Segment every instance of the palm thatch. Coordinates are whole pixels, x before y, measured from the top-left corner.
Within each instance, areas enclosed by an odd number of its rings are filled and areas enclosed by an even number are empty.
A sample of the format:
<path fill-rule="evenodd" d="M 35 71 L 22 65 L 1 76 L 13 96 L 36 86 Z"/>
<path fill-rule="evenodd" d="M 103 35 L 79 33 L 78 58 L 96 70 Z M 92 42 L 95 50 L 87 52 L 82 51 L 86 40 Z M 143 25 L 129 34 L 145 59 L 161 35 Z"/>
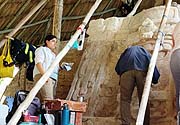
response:
<path fill-rule="evenodd" d="M 59 0 L 47 0 L 47 2 L 28 20 L 23 26 L 13 37 L 16 37 L 30 43 L 37 45 L 41 44 L 45 35 L 51 33 L 52 33 L 53 24 L 54 10 L 54 9 L 56 5 L 56 1 L 61 1 Z M 16 25 L 42 0 L 0 0 L 0 39 L 1 41 L 4 37 L 6 35 L 15 28 Z M 71 36 L 76 30 L 78 26 L 79 26 L 89 10 L 95 2 L 95 0 L 63 0 L 63 10 L 62 21 L 61 36 L 60 40 L 69 40 Z M 127 1 L 133 2 L 132 6 L 138 1 L 136 0 L 103 0 L 98 8 L 91 18 L 91 20 L 94 19 L 103 18 L 105 19 L 109 17 L 116 16 L 124 16 L 122 12 L 122 7 L 124 2 Z M 138 10 L 138 12 L 144 9 L 149 8 L 153 6 L 157 3 L 158 0 L 144 0 Z M 176 2 L 180 2 L 179 0 L 173 0 Z M 160 2 L 160 3 L 165 4 L 165 1 L 166 0 L 162 0 L 164 1 L 164 3 Z M 128 9 L 133 9 L 131 8 L 125 8 Z M 88 29 L 88 24 L 87 27 Z"/>
<path fill-rule="evenodd" d="M 26 22 L 23 26 L 13 37 L 17 37 L 19 39 L 23 39 L 24 41 L 32 43 L 37 45 L 42 43 L 43 39 L 46 34 L 52 33 L 53 19 L 54 14 L 55 0 L 49 0 Z M 41 0 L 0 0 L 0 39 L 2 40 L 4 37 L 6 35 L 26 16 Z M 63 12 L 61 38 L 61 40 L 69 40 L 71 36 L 75 32 L 77 27 L 82 23 L 82 21 L 87 13 L 91 7 L 95 2 L 95 0 L 64 0 L 63 5 Z M 103 0 L 101 4 L 91 19 L 104 18 L 115 16 L 122 3 L 121 0 Z"/>

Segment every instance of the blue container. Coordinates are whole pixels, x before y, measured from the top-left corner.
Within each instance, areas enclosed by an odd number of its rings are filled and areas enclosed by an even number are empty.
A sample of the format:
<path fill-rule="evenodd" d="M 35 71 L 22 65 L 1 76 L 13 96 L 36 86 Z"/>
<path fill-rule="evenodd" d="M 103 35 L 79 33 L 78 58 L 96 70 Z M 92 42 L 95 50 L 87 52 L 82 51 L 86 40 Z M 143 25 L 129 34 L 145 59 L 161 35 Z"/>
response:
<path fill-rule="evenodd" d="M 69 121 L 70 113 L 68 106 L 68 104 L 66 103 L 63 104 L 62 116 L 61 125 L 69 125 Z"/>

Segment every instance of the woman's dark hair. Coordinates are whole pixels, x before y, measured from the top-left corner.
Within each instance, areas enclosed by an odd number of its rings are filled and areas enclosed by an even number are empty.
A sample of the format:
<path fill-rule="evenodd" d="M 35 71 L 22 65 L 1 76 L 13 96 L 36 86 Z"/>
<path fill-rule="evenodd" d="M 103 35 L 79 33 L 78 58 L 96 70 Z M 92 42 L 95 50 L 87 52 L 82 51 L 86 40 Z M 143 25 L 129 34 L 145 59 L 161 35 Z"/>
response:
<path fill-rule="evenodd" d="M 57 38 L 57 37 L 51 34 L 50 34 L 46 36 L 44 42 L 45 46 L 47 46 L 46 40 L 50 41 L 51 40 L 55 38 Z"/>

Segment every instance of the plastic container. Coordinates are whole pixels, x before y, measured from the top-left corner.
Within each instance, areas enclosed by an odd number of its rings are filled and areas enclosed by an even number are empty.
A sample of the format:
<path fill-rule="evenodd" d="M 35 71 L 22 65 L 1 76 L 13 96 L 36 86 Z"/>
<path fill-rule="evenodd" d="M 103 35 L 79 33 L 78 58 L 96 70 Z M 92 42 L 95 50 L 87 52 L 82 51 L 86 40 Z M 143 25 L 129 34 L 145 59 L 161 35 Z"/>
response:
<path fill-rule="evenodd" d="M 38 123 L 39 119 L 39 116 L 34 116 L 28 115 L 24 115 L 24 122 L 33 122 Z"/>
<path fill-rule="evenodd" d="M 69 125 L 69 120 L 70 112 L 68 106 L 68 104 L 66 103 L 63 104 L 62 116 L 61 125 Z"/>

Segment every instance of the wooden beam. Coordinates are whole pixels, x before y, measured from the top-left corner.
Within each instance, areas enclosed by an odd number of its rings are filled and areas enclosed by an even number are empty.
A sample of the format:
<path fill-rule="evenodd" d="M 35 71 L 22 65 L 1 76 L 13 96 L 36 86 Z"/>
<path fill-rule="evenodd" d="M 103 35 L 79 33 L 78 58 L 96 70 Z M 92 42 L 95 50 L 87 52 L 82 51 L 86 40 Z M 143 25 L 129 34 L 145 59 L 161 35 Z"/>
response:
<path fill-rule="evenodd" d="M 50 28 L 52 21 L 51 20 L 53 19 L 50 19 L 47 24 L 46 27 L 44 34 L 44 36 L 43 36 L 41 41 L 44 40 L 47 35 L 49 30 L 50 30 Z M 42 45 L 42 41 L 41 43 L 39 42 L 38 46 L 39 44 L 39 46 Z M 44 44 L 44 43 L 43 42 L 43 44 Z"/>
<path fill-rule="evenodd" d="M 2 9 L 9 0 L 5 0 L 0 6 L 0 11 Z"/>
<path fill-rule="evenodd" d="M 36 13 L 33 17 L 28 23 L 30 26 L 31 24 L 36 18 L 45 6 L 46 4 L 47 3 L 43 4 L 43 5 Z M 20 38 L 25 31 L 27 29 L 23 29 L 23 28 L 22 26 L 23 31 L 22 29 L 21 34 L 20 32 L 17 36 L 17 38 Z M 46 20 L 46 19 L 45 18 L 45 20 Z"/>
<path fill-rule="evenodd" d="M 41 26 L 42 26 L 44 25 L 40 25 L 38 28 L 34 29 L 34 31 L 32 35 L 31 34 L 30 39 L 33 39 L 34 35 L 38 32 Z M 47 23 L 48 26 L 49 22 L 51 24 L 52 19 L 50 17 L 53 13 L 53 11 L 51 11 L 51 12 L 47 18 L 50 18 Z M 42 42 L 41 40 L 45 37 L 43 36 L 42 36 L 40 41 L 38 41 L 38 44 Z M 46 31 L 46 30 L 45 29 L 45 31 Z"/>
<path fill-rule="evenodd" d="M 20 8 L 20 11 L 19 9 L 15 15 L 16 16 L 12 18 L 14 19 L 10 20 L 10 21 L 6 27 L 5 29 L 8 29 L 10 26 L 11 28 L 11 26 L 15 21 L 18 17 L 19 19 L 19 17 L 23 12 L 29 4 L 31 0 L 27 0 L 29 1 L 24 1 L 25 4 Z"/>
<path fill-rule="evenodd" d="M 73 16 L 67 17 L 63 17 L 63 20 L 74 20 L 83 18 L 87 15 L 83 15 L 79 16 Z M 97 16 L 107 13 L 111 12 L 116 10 L 118 8 L 111 8 L 111 9 L 100 12 L 96 13 L 95 13 L 91 16 Z"/>
<path fill-rule="evenodd" d="M 79 4 L 81 0 L 78 0 L 75 4 L 74 6 L 73 4 L 73 7 L 70 12 L 69 12 L 67 16 L 70 16 L 74 11 L 74 10 Z"/>
<path fill-rule="evenodd" d="M 63 8 L 63 0 L 55 0 L 54 12 L 53 23 L 53 33 L 58 39 L 59 41 L 61 36 L 61 24 L 62 20 Z M 56 50 L 57 54 L 60 50 L 60 41 L 57 43 Z"/>
<path fill-rule="evenodd" d="M 30 19 L 30 16 L 31 18 L 33 14 L 46 2 L 47 2 L 47 0 L 43 0 L 34 8 L 32 8 L 34 9 L 29 12 L 31 13 L 27 13 L 29 14 L 21 20 L 13 30 L 13 31 L 8 34 L 8 36 L 13 37 L 11 36 L 15 35 L 16 32 Z M 5 39 L 3 39 L 0 43 L 0 48 L 4 45 L 5 41 Z"/>
<path fill-rule="evenodd" d="M 162 18 L 160 25 L 158 34 L 154 49 L 150 62 L 146 78 L 146 80 L 144 88 L 142 97 L 139 110 L 137 118 L 136 125 L 143 125 L 145 112 L 147 104 L 150 91 L 151 85 L 153 74 L 157 59 L 159 50 L 161 49 L 159 48 L 163 45 L 162 43 L 164 40 L 165 33 L 164 32 L 164 28 L 166 24 L 168 18 L 169 10 L 170 9 L 172 0 L 168 0 L 168 2 L 165 8 Z"/>
<path fill-rule="evenodd" d="M 73 5 L 72 9 L 69 11 L 67 17 L 71 15 L 76 7 L 78 6 L 81 0 L 79 0 L 74 4 L 76 5 Z M 62 26 L 64 23 L 64 21 L 62 21 Z"/>
<path fill-rule="evenodd" d="M 110 0 L 106 6 L 104 10 L 103 8 L 103 11 L 106 11 L 112 2 L 114 0 Z M 103 15 L 103 14 L 99 17 L 101 18 Z"/>
<path fill-rule="evenodd" d="M 31 27 L 44 23 L 48 22 L 50 19 L 46 19 L 35 23 L 26 25 L 21 27 L 20 29 L 23 29 Z M 14 30 L 15 29 L 6 29 L 8 30 L 4 30 L 0 31 L 0 34 L 3 34 L 8 33 Z"/>
<path fill-rule="evenodd" d="M 27 39 L 29 40 L 33 39 L 36 34 L 41 28 L 43 25 L 42 23 L 39 27 L 35 28 L 32 34 L 29 35 L 31 36 Z M 40 39 L 39 41 L 35 41 L 38 43 L 42 42 L 41 41 Z"/>
<path fill-rule="evenodd" d="M 23 29 L 28 28 L 33 26 L 38 25 L 42 23 L 45 23 L 49 21 L 49 19 L 46 19 L 35 23 L 29 24 L 21 27 L 20 29 Z M 83 16 L 78 16 L 66 17 L 62 17 L 62 20 L 75 20 L 80 19 L 85 17 L 85 15 L 81 15 Z M 108 13 L 112 11 L 114 11 L 118 8 L 114 8 L 101 12 L 96 13 L 91 16 L 98 16 L 103 14 Z M 0 34 L 3 34 L 8 33 L 14 30 L 15 29 L 6 29 L 8 30 L 4 30 L 0 31 Z M 69 32 L 73 32 L 75 31 L 71 31 Z M 52 14 L 51 12 L 50 16 Z M 20 35 L 17 36 L 20 37 Z M 38 12 L 40 12 L 39 10 Z M 30 22 L 32 22 L 31 20 Z"/>
<path fill-rule="evenodd" d="M 66 55 L 73 45 L 75 41 L 78 38 L 82 31 L 85 27 L 89 21 L 91 17 L 95 11 L 98 7 L 102 0 L 96 0 L 95 4 L 94 4 L 85 18 L 82 23 L 78 28 L 74 35 L 72 36 L 70 40 L 67 44 L 57 56 L 52 64 L 48 69 L 44 75 L 40 78 L 36 84 L 31 90 L 27 97 L 26 98 L 20 105 L 9 122 L 7 125 L 10 125 L 17 124 L 17 123 L 21 116 L 23 111 L 28 108 L 28 107 L 38 92 L 45 83 L 53 71 L 56 66 L 60 64 L 59 63 L 65 55 Z"/>

